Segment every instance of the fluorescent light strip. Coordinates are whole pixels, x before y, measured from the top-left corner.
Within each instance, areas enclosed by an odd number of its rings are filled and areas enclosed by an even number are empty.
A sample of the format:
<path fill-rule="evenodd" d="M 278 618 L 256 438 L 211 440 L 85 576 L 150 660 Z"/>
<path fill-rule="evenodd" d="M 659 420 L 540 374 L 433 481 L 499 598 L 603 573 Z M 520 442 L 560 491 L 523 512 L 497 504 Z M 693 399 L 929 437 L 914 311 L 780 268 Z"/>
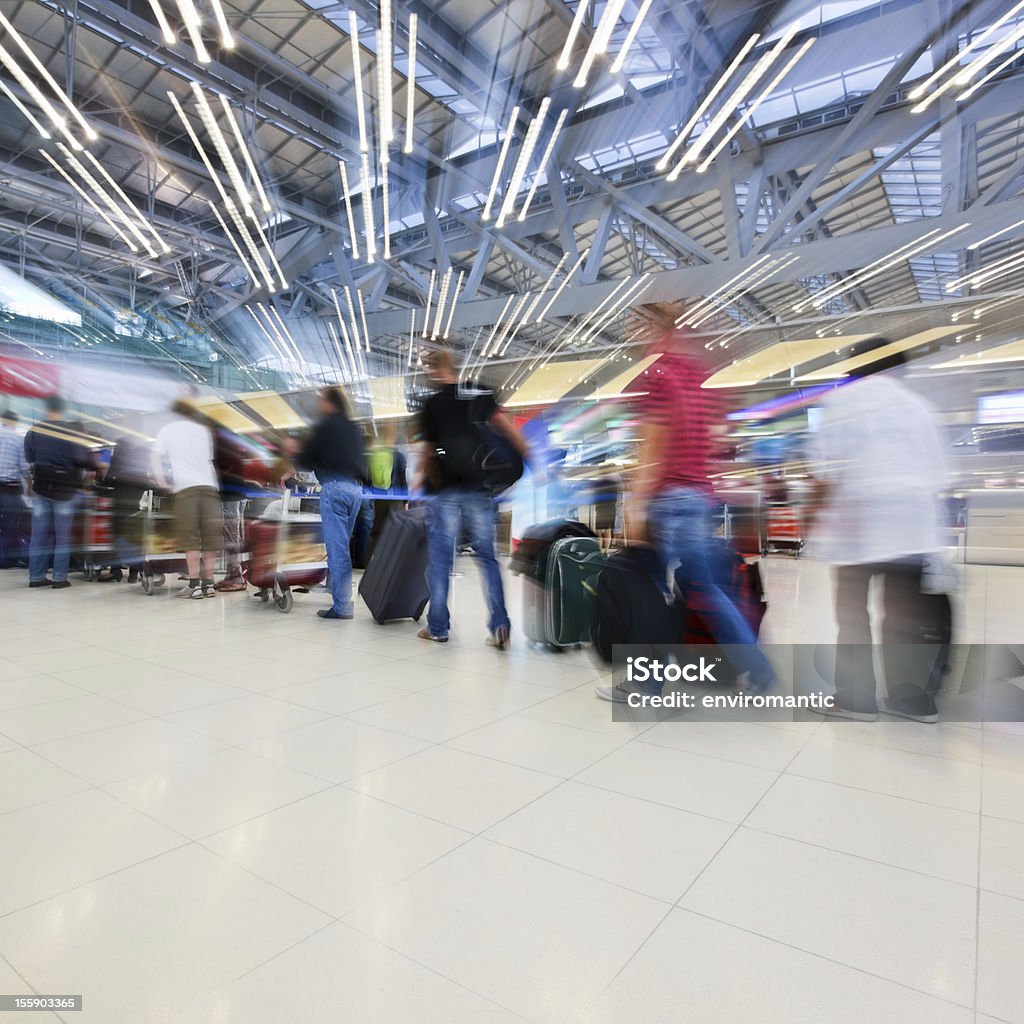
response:
<path fill-rule="evenodd" d="M 97 158 L 90 152 L 86 151 L 85 156 L 97 169 L 132 213 L 134 213 L 140 223 L 152 236 L 165 253 L 170 253 L 171 249 L 152 225 L 142 214 L 125 193 L 121 187 L 106 170 Z"/>
<path fill-rule="evenodd" d="M 360 150 L 364 153 L 368 153 L 368 146 L 365 109 L 364 102 L 360 51 L 356 11 L 349 9 L 349 33 L 352 52 L 353 74 L 356 97 Z"/>
<path fill-rule="evenodd" d="M 560 113 L 539 163 L 530 188 L 518 217 L 518 221 L 524 221 L 528 210 L 540 181 L 540 177 L 549 161 L 569 110 L 565 108 Z"/>
<path fill-rule="evenodd" d="M 386 71 L 386 62 L 384 58 L 384 50 L 385 46 L 384 33 L 378 29 L 375 33 L 375 43 L 377 54 L 375 69 L 379 159 L 382 164 L 388 161 L 388 138 L 385 125 L 386 109 L 386 96 L 387 88 L 385 79 Z"/>
<path fill-rule="evenodd" d="M 763 266 L 757 274 L 743 282 L 742 286 L 717 299 L 713 305 L 696 318 L 690 320 L 687 325 L 694 328 L 698 327 L 729 305 L 733 304 L 745 295 L 750 293 L 754 288 L 761 287 L 772 274 L 789 266 L 800 257 L 796 254 L 792 254 L 780 260 Z"/>
<path fill-rule="evenodd" d="M 431 269 L 429 282 L 427 292 L 424 321 L 422 333 L 422 338 L 426 339 L 429 332 L 429 324 L 432 298 L 436 280 L 436 269 Z"/>
<path fill-rule="evenodd" d="M 776 59 L 784 50 L 799 29 L 799 23 L 794 23 L 779 40 L 774 47 L 763 55 L 710 121 L 706 128 L 690 145 L 668 176 L 669 181 L 676 180 L 687 163 L 695 163 L 704 147 L 735 113 L 744 99 L 767 72 Z"/>
<path fill-rule="evenodd" d="M 630 287 L 630 278 L 624 278 L 595 308 L 583 316 L 573 328 L 564 330 L 553 339 L 546 351 L 546 355 L 542 353 L 534 359 L 533 367 L 539 360 L 544 359 L 542 365 L 547 363 L 555 354 L 567 345 L 571 343 L 594 321 L 600 316 L 607 306 L 613 305 L 620 292 Z"/>
<path fill-rule="evenodd" d="M 416 90 L 415 82 L 416 76 L 416 53 L 418 22 L 418 17 L 415 12 L 410 14 L 409 23 L 408 66 L 406 85 L 407 95 L 404 153 L 411 153 L 413 149 L 413 136 Z"/>
<path fill-rule="evenodd" d="M 482 215 L 482 220 L 486 221 L 490 218 L 497 189 L 510 146 L 520 110 L 518 105 L 513 108 L 502 144 L 489 191 Z"/>
<path fill-rule="evenodd" d="M 260 222 L 253 217 L 253 222 L 259 235 L 260 239 L 268 254 L 271 262 L 278 276 L 282 290 L 288 288 L 288 283 L 277 259 L 273 249 Z"/>
<path fill-rule="evenodd" d="M 560 70 L 566 70 L 569 66 L 571 53 L 584 21 L 588 6 L 589 0 L 579 0 L 571 26 L 556 66 Z"/>
<path fill-rule="evenodd" d="M 530 295 L 527 291 L 518 301 L 511 314 L 507 319 L 501 333 L 496 341 L 492 352 L 492 356 L 501 356 L 511 342 L 514 333 L 510 333 L 529 299 Z M 504 340 L 508 338 L 507 342 Z"/>
<path fill-rule="evenodd" d="M 413 361 L 415 326 L 415 309 L 411 310 L 409 340 L 409 347 L 407 364 L 407 368 L 412 367 Z"/>
<path fill-rule="evenodd" d="M 349 312 L 349 316 L 355 348 L 358 353 L 362 348 L 362 340 L 360 336 L 355 304 L 352 295 L 351 288 L 346 284 L 344 291 Z"/>
<path fill-rule="evenodd" d="M 465 276 L 464 271 L 460 271 L 457 280 L 450 305 L 447 319 L 443 336 L 445 339 L 449 338 L 455 309 Z"/>
<path fill-rule="evenodd" d="M 992 280 L 1000 278 L 1024 265 L 1024 254 L 1020 254 L 1009 261 L 1004 261 L 972 276 L 966 283 L 971 288 L 977 287 Z"/>
<path fill-rule="evenodd" d="M 218 94 L 219 101 L 232 130 L 237 145 L 243 156 L 244 160 L 260 199 L 263 211 L 269 213 L 272 208 L 257 170 L 251 152 L 245 142 L 231 106 L 223 94 Z"/>
<path fill-rule="evenodd" d="M 561 284 L 556 290 L 551 299 L 545 307 L 543 311 L 539 314 L 534 322 L 539 323 L 545 319 L 550 310 L 583 262 L 589 251 L 589 247 L 583 250 Z"/>
<path fill-rule="evenodd" d="M 514 206 L 534 149 L 550 103 L 550 97 L 545 97 L 541 103 L 537 114 L 530 123 L 525 140 L 516 162 L 512 177 L 506 189 L 496 223 L 496 228 L 502 228 Z"/>
<path fill-rule="evenodd" d="M 116 219 L 120 221 L 137 240 L 152 258 L 157 256 L 157 251 L 149 240 L 141 231 L 131 218 L 120 208 L 79 160 L 61 143 L 57 143 L 58 148 L 73 169 L 91 190 L 94 195 L 101 199 Z"/>
<path fill-rule="evenodd" d="M 621 298 L 605 316 L 598 321 L 595 326 L 582 337 L 583 344 L 587 344 L 603 330 L 612 319 L 635 302 L 639 297 L 652 283 L 649 279 L 652 275 L 646 272 Z"/>
<path fill-rule="evenodd" d="M 760 38 L 759 34 L 754 33 L 747 41 L 726 70 L 716 82 L 679 133 L 669 148 L 656 164 L 656 169 L 661 171 L 667 168 L 672 157 L 679 147 L 683 145 L 692 130 L 748 54 Z"/>
<path fill-rule="evenodd" d="M 492 327 L 492 331 L 482 349 L 480 358 L 482 359 L 487 357 L 492 342 L 502 322 L 515 298 L 515 293 L 510 293 L 502 310 Z"/>
<path fill-rule="evenodd" d="M 370 337 L 368 330 L 365 309 L 361 291 L 357 286 L 356 294 L 365 344 L 365 350 L 368 354 L 371 350 Z"/>
<path fill-rule="evenodd" d="M 215 203 L 208 201 L 210 206 L 222 228 L 227 238 L 228 238 L 253 282 L 255 288 L 258 289 L 262 286 L 259 279 L 222 217 Z"/>
<path fill-rule="evenodd" d="M 212 110 L 201 87 L 197 82 L 191 81 L 190 86 L 197 104 L 198 112 L 224 168 L 248 216 L 252 219 L 256 219 L 251 196 L 246 186 L 236 163 L 228 147 L 227 142 L 215 118 Z"/>
<path fill-rule="evenodd" d="M 689 326 L 691 319 L 701 312 L 720 295 L 745 277 L 753 273 L 758 267 L 772 258 L 770 254 L 763 254 L 751 266 L 740 271 L 722 285 L 715 289 L 688 311 L 676 319 L 675 323 L 676 327 Z"/>
<path fill-rule="evenodd" d="M 452 272 L 452 268 L 449 267 L 444 276 L 442 282 L 438 302 L 436 309 L 434 325 L 431 335 L 431 340 L 438 339 L 443 316 L 448 294 Z"/>
<path fill-rule="evenodd" d="M 162 33 L 165 45 L 175 45 L 177 42 L 177 38 L 170 25 L 162 8 L 159 0 L 148 0 L 152 9 L 158 25 Z"/>
<path fill-rule="evenodd" d="M 100 208 L 97 204 L 65 170 L 44 150 L 39 150 L 44 158 L 51 164 L 82 198 L 89 205 L 128 246 L 132 252 L 138 252 L 138 247 Z"/>
<path fill-rule="evenodd" d="M 209 0 L 211 6 L 220 32 L 222 45 L 227 49 L 234 49 L 235 45 L 235 41 L 221 4 L 221 0 Z"/>
<path fill-rule="evenodd" d="M 393 49 L 392 16 L 391 0 L 381 0 L 380 8 L 381 30 L 383 48 L 378 53 L 378 60 L 382 58 L 384 90 L 379 101 L 383 109 L 383 121 L 381 133 L 386 143 L 394 141 L 393 110 L 393 75 L 392 71 Z"/>
<path fill-rule="evenodd" d="M 39 108 L 44 112 L 51 122 L 68 141 L 72 149 L 80 151 L 84 148 L 82 144 L 68 129 L 65 118 L 61 116 L 49 101 L 25 73 L 15 59 L 4 47 L 0 44 L 0 59 L 21 86 L 28 93 Z"/>
<path fill-rule="evenodd" d="M 347 359 L 343 350 L 337 333 L 334 328 L 333 323 L 328 320 L 327 325 L 329 334 L 337 356 L 340 369 L 347 383 L 353 379 Z"/>
<path fill-rule="evenodd" d="M 203 42 L 201 34 L 201 20 L 192 0 L 177 0 L 177 6 L 198 59 L 202 63 L 211 63 L 211 57 Z"/>
<path fill-rule="evenodd" d="M 572 85 L 579 90 L 587 85 L 587 77 L 597 56 L 606 52 L 611 35 L 623 8 L 625 0 L 608 0 L 594 34 Z"/>
<path fill-rule="evenodd" d="M 815 42 L 815 38 L 811 37 L 806 40 L 780 71 L 764 89 L 755 101 L 749 105 L 743 115 L 722 138 L 717 145 L 697 168 L 698 173 L 704 173 L 710 166 L 716 156 L 754 115 L 761 104 L 767 99 L 794 67 L 803 57 Z"/>
<path fill-rule="evenodd" d="M 254 263 L 263 277 L 269 292 L 275 288 L 273 277 L 268 266 L 262 257 L 249 231 L 234 202 L 229 197 L 224 196 L 228 212 Z"/>
<path fill-rule="evenodd" d="M 351 195 L 345 162 L 338 160 L 348 226 L 351 242 L 352 255 L 354 259 L 359 259 L 359 250 L 354 218 Z"/>
<path fill-rule="evenodd" d="M 990 264 L 985 267 L 979 268 L 959 277 L 945 286 L 947 291 L 951 291 L 976 278 L 1000 267 L 1019 258 L 1024 254 L 1018 253 L 1011 253 Z"/>
<path fill-rule="evenodd" d="M 651 6 L 652 0 L 643 0 L 643 1 L 624 41 L 610 69 L 612 74 L 617 74 L 622 71 L 625 59 Z"/>
<path fill-rule="evenodd" d="M 68 96 L 60 87 L 52 76 L 8 19 L 0 11 L 0 23 L 13 38 L 30 62 L 51 88 L 53 92 L 81 127 L 87 139 L 94 142 L 98 137 L 96 131 L 92 128 Z"/>
<path fill-rule="evenodd" d="M 369 165 L 367 153 L 363 152 L 361 156 L 361 176 L 362 180 L 361 197 L 364 225 L 364 235 L 367 253 L 367 262 L 371 264 L 375 262 L 376 250 L 377 252 L 374 222 L 373 193 L 369 178 Z"/>
<path fill-rule="evenodd" d="M 269 342 L 274 353 L 284 366 L 290 367 L 292 360 L 290 356 L 286 355 L 263 323 L 250 306 L 245 306 L 245 308 Z"/>
<path fill-rule="evenodd" d="M 339 324 L 349 357 L 355 371 L 356 377 L 364 377 L 366 376 L 361 357 L 358 347 L 354 349 L 349 332 L 346 326 L 344 319 L 339 319 Z"/>
<path fill-rule="evenodd" d="M 962 93 L 956 97 L 956 101 L 960 103 L 964 102 L 989 81 L 995 77 L 1020 58 L 1021 54 L 1021 50 L 1014 50 L 1008 57 Z"/>
<path fill-rule="evenodd" d="M 383 245 L 383 258 L 388 261 L 391 257 L 390 220 L 390 209 L 388 175 L 388 164 L 384 161 L 381 166 L 382 200 L 382 215 L 383 225 L 382 229 Z"/>
<path fill-rule="evenodd" d="M 276 307 L 270 304 L 270 309 L 279 324 L 284 335 L 287 339 L 298 360 L 304 371 L 308 370 L 308 363 L 302 356 L 295 340 Z"/>
<path fill-rule="evenodd" d="M 975 251 L 984 245 L 1001 236 L 1006 233 L 1024 225 L 1024 218 L 1012 224 L 1000 229 L 978 241 L 967 246 L 967 251 Z"/>
<path fill-rule="evenodd" d="M 530 319 L 540 302 L 545 292 L 568 258 L 569 253 L 565 252 L 547 278 L 544 283 L 533 302 L 525 314 L 522 322 L 524 325 L 529 323 Z"/>
<path fill-rule="evenodd" d="M 23 114 L 40 136 L 44 139 L 48 140 L 52 138 L 48 130 L 43 126 L 5 83 L 0 80 L 0 88 L 21 113 Z"/>

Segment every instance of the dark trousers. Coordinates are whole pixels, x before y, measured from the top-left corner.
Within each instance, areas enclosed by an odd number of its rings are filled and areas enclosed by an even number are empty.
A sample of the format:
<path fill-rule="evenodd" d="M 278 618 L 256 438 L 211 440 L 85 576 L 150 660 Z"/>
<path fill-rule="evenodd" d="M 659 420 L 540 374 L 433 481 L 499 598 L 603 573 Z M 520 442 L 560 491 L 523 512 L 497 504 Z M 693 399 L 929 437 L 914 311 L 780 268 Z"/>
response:
<path fill-rule="evenodd" d="M 942 656 L 934 634 L 935 604 L 930 595 L 921 594 L 922 555 L 896 561 L 836 567 L 835 573 L 836 612 L 838 627 L 835 686 L 837 703 L 847 709 L 862 712 L 875 712 L 877 691 L 868 603 L 870 581 L 874 578 L 884 580 L 884 617 L 881 640 L 882 655 L 888 699 L 891 704 L 918 714 L 933 714 L 936 709 L 933 695 L 937 660 Z"/>
<path fill-rule="evenodd" d="M 22 495 L 20 485 L 0 484 L 0 567 L 13 567 L 20 561 L 26 561 L 26 553 L 22 541 L 22 529 L 27 510 Z"/>

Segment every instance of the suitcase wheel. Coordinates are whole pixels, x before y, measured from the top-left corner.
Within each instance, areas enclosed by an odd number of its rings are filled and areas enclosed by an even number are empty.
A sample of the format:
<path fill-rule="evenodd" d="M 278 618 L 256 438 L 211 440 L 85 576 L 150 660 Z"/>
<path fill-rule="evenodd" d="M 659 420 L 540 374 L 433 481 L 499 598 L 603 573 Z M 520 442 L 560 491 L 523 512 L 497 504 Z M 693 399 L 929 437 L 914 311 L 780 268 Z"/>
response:
<path fill-rule="evenodd" d="M 270 599 L 270 593 L 265 589 L 261 589 L 254 594 L 254 597 L 259 599 L 263 603 L 268 603 Z"/>
<path fill-rule="evenodd" d="M 164 586 L 165 582 L 165 575 L 162 573 L 155 573 L 151 578 L 153 587 L 158 588 Z"/>
<path fill-rule="evenodd" d="M 140 574 L 140 582 L 143 593 L 147 595 L 152 595 L 154 591 L 154 587 L 152 577 L 146 574 Z"/>
<path fill-rule="evenodd" d="M 275 603 L 278 609 L 283 613 L 288 613 L 292 610 L 294 599 L 290 590 L 285 590 L 281 595 L 275 598 Z"/>

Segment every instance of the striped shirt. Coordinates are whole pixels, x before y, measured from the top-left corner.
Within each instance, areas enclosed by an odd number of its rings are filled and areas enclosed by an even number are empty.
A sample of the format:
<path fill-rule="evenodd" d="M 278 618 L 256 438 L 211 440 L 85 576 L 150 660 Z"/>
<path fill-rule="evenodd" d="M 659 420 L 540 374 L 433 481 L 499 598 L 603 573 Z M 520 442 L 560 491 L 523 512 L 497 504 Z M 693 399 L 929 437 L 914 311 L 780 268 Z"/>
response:
<path fill-rule="evenodd" d="M 12 428 L 0 426 L 0 483 L 21 482 L 28 474 L 28 464 L 25 457 L 23 437 Z"/>
<path fill-rule="evenodd" d="M 667 427 L 654 493 L 661 493 L 675 487 L 695 488 L 710 493 L 709 473 L 711 466 L 712 432 L 719 420 L 718 403 L 711 392 L 701 387 L 708 375 L 702 364 L 694 358 L 675 352 L 668 352 L 648 368 L 641 380 L 647 392 L 640 405 L 640 415 L 644 421 Z"/>

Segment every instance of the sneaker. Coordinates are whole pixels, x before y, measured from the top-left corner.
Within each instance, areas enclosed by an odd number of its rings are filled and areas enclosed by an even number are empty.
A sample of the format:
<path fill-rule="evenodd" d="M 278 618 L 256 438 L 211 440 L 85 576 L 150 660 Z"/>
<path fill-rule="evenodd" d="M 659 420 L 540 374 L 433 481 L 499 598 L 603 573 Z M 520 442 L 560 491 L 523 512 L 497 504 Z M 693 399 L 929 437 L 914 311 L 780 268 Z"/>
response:
<path fill-rule="evenodd" d="M 877 712 L 859 712 L 836 705 L 831 707 L 811 707 L 807 709 L 824 717 L 844 719 L 865 722 L 875 722 L 878 718 Z"/>
<path fill-rule="evenodd" d="M 201 585 L 194 587 L 187 583 L 179 592 L 178 596 L 187 599 L 196 599 L 200 600 L 204 598 L 203 589 Z"/>
<path fill-rule="evenodd" d="M 212 598 L 217 596 L 217 589 L 215 584 L 211 583 L 206 583 L 201 586 L 202 593 L 202 597 L 207 598 Z"/>
<path fill-rule="evenodd" d="M 245 580 L 240 577 L 226 578 L 218 582 L 214 585 L 214 589 L 218 592 L 238 592 L 247 590 L 247 584 Z"/>
<path fill-rule="evenodd" d="M 71 587 L 71 582 L 67 580 L 54 580 L 51 585 L 53 589 L 63 589 Z"/>
<path fill-rule="evenodd" d="M 50 579 L 46 578 L 47 579 L 36 580 L 32 580 L 28 583 L 30 588 L 48 587 L 52 587 L 53 585 Z"/>
<path fill-rule="evenodd" d="M 418 638 L 438 643 L 447 643 L 449 638 L 446 636 L 437 636 L 430 633 L 428 628 L 423 628 L 418 631 L 417 636 Z"/>
<path fill-rule="evenodd" d="M 322 609 L 317 611 L 317 616 L 323 619 L 352 620 L 354 617 L 354 613 L 340 613 L 331 608 L 329 609 Z"/>
<path fill-rule="evenodd" d="M 614 685 L 605 684 L 596 686 L 594 692 L 600 698 L 607 701 L 618 703 L 627 703 L 629 696 L 634 693 L 651 696 L 657 695 L 653 691 L 625 681 Z"/>
<path fill-rule="evenodd" d="M 501 626 L 487 637 L 486 644 L 502 651 L 507 650 L 510 639 L 510 628 L 507 626 Z"/>
<path fill-rule="evenodd" d="M 883 714 L 917 721 L 922 723 L 933 724 L 939 722 L 939 716 L 937 712 L 924 713 L 916 712 L 898 707 L 888 700 L 883 700 L 880 704 L 879 709 Z"/>

